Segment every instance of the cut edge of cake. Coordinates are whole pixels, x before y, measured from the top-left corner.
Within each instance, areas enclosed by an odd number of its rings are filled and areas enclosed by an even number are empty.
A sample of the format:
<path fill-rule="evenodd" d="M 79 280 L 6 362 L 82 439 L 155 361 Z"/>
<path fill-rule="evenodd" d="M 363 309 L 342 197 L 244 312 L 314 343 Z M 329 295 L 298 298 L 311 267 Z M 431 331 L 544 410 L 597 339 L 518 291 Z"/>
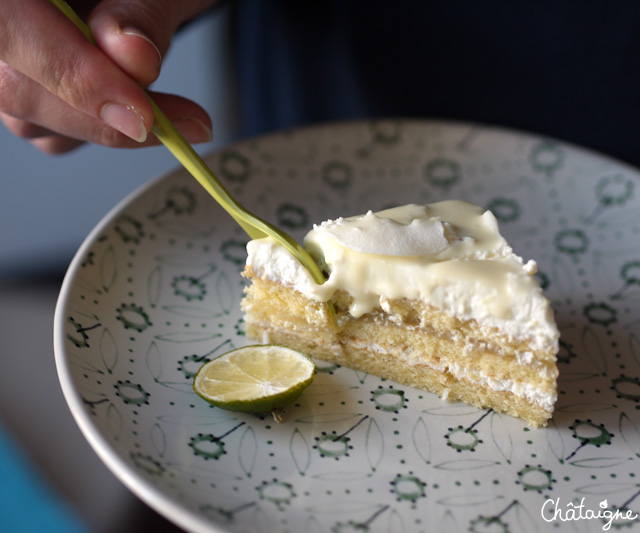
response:
<path fill-rule="evenodd" d="M 260 342 L 286 345 L 322 360 L 379 376 L 401 384 L 434 393 L 447 401 L 461 401 L 481 409 L 491 409 L 523 419 L 535 428 L 545 426 L 552 415 L 557 395 L 557 364 L 558 337 L 550 306 L 536 283 L 535 305 L 546 307 L 540 311 L 549 323 L 545 331 L 546 339 L 527 339 L 473 318 L 457 317 L 436 308 L 423 299 L 403 297 L 397 298 L 378 295 L 377 303 L 354 317 L 354 296 L 344 289 L 333 290 L 330 299 L 323 301 L 310 297 L 305 282 L 292 282 L 289 271 L 296 268 L 295 259 L 272 243 L 261 243 L 272 247 L 271 260 L 266 271 L 264 262 L 256 266 L 249 257 L 243 275 L 250 280 L 241 304 L 247 337 Z"/>

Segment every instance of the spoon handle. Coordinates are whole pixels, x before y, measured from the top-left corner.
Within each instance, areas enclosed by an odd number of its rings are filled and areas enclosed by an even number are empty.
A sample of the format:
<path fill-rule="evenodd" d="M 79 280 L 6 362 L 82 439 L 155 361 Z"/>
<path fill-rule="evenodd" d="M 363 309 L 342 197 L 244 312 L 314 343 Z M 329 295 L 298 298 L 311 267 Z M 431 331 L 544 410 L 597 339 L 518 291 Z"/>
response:
<path fill-rule="evenodd" d="M 153 100 L 147 93 L 154 112 L 154 124 L 151 130 L 165 146 L 192 175 L 249 235 L 253 239 L 271 236 L 297 258 L 310 274 L 316 283 L 323 284 L 326 279 L 313 259 L 305 249 L 291 236 L 246 210 L 230 195 L 211 170 L 188 142 L 184 138 Z M 96 44 L 90 29 L 64 0 L 49 0 L 55 6 L 80 29 L 89 42 Z"/>
<path fill-rule="evenodd" d="M 149 97 L 154 113 L 154 123 L 152 130 L 161 142 L 192 175 L 234 219 L 248 234 L 253 239 L 265 237 L 267 234 L 242 218 L 250 216 L 244 209 L 228 192 L 190 144 L 184 138 L 153 100 Z"/>
<path fill-rule="evenodd" d="M 154 124 L 151 130 L 158 138 L 180 162 L 252 238 L 260 238 L 267 235 L 247 222 L 237 213 L 244 210 L 230 195 L 197 153 L 178 131 L 175 127 L 153 100 L 148 96 L 154 112 Z M 90 29 L 67 3 L 63 0 L 50 0 L 53 4 L 79 28 L 88 41 L 95 45 L 97 45 Z"/>

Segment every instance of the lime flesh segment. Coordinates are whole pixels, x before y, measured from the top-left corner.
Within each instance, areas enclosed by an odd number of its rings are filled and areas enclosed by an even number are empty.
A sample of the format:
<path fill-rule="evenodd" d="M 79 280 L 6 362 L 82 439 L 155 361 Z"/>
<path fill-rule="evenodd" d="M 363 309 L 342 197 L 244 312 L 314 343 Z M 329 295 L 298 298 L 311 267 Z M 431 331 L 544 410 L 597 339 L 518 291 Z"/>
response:
<path fill-rule="evenodd" d="M 312 381 L 315 373 L 315 363 L 307 356 L 294 350 L 279 345 L 255 345 L 236 349 L 204 364 L 198 371 L 194 379 L 193 387 L 195 392 L 206 401 L 221 408 L 234 411 L 255 412 L 267 412 L 281 408 L 295 400 Z"/>

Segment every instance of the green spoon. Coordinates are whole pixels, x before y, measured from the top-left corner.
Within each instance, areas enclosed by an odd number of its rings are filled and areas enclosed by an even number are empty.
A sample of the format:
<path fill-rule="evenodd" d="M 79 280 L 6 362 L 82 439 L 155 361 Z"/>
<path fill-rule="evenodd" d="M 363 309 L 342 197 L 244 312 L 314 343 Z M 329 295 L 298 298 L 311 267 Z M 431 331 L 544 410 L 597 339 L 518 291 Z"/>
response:
<path fill-rule="evenodd" d="M 184 138 L 153 100 L 149 96 L 154 112 L 154 123 L 152 130 L 157 137 L 192 175 L 234 219 L 247 233 L 253 239 L 270 236 L 289 251 L 309 272 L 316 283 L 320 285 L 324 283 L 325 278 L 318 266 L 306 250 L 289 235 L 246 210 L 230 195 L 211 170 L 188 142 Z M 64 0 L 49 0 L 75 24 L 92 44 L 96 44 L 89 28 Z"/>

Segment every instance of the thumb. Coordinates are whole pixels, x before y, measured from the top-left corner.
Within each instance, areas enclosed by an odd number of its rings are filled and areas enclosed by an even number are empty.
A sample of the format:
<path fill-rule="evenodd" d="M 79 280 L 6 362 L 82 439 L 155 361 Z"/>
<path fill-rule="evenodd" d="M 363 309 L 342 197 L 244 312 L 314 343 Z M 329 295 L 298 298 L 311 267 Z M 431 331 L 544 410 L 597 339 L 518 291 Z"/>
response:
<path fill-rule="evenodd" d="M 162 59 L 168 50 L 173 36 L 179 26 L 213 4 L 214 0 L 182 0 L 178 2 L 174 0 L 102 0 L 91 13 L 88 22 L 98 46 L 125 72 L 144 87 L 150 85 L 159 75 Z"/>

